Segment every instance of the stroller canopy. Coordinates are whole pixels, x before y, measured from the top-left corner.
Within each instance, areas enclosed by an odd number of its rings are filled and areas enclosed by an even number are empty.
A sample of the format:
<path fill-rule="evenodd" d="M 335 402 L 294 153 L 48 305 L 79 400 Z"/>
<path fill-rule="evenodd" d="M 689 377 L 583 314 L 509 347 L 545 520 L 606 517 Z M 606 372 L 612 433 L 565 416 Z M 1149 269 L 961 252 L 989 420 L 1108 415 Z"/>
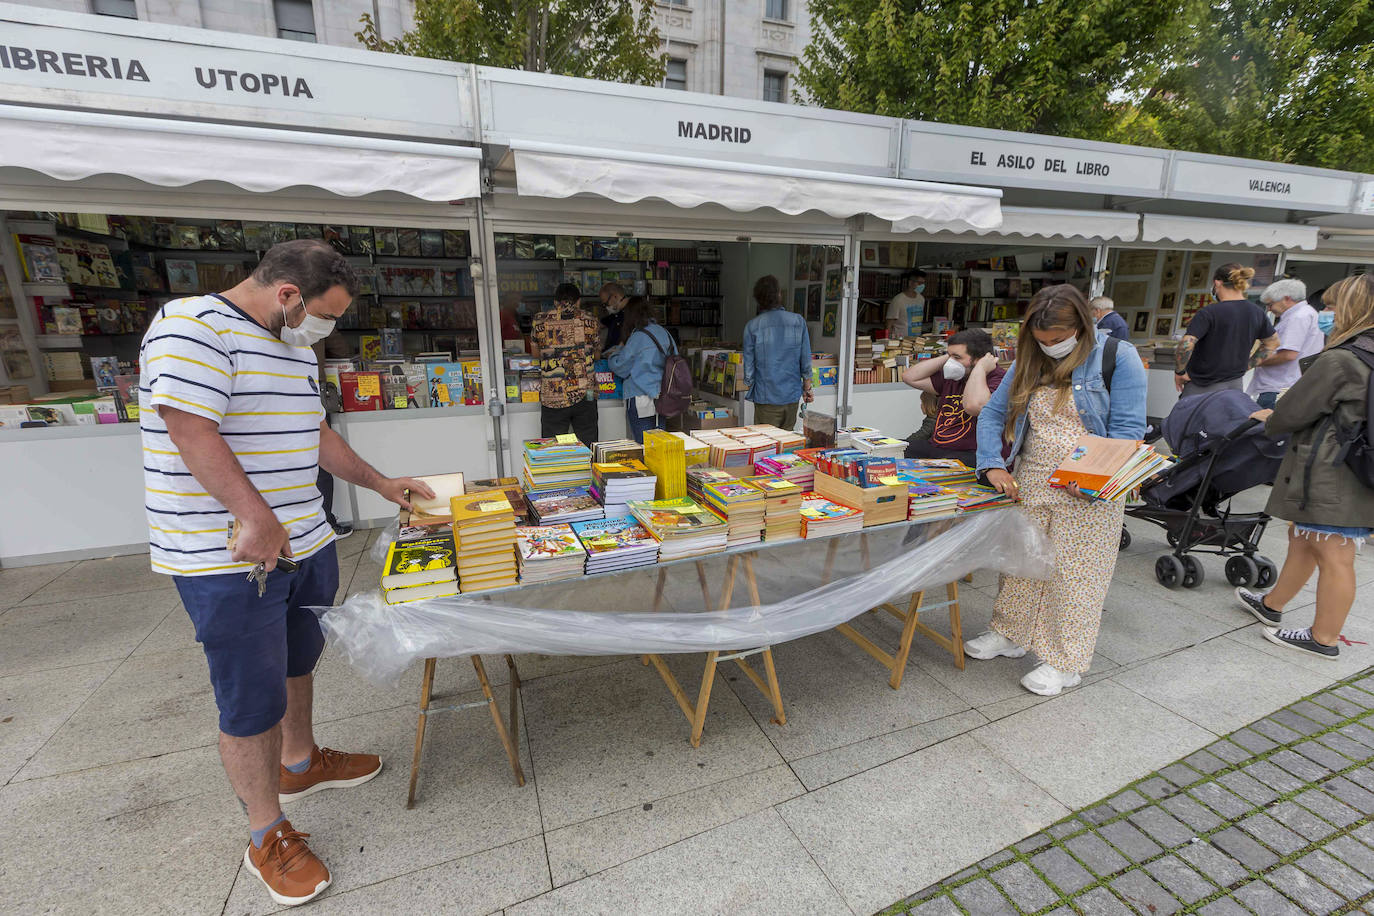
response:
<path fill-rule="evenodd" d="M 1255 486 L 1272 483 L 1287 447 L 1287 438 L 1272 438 L 1265 434 L 1263 424 L 1256 424 L 1228 440 L 1229 436 L 1244 425 L 1259 408 L 1255 401 L 1240 390 L 1223 390 L 1181 398 L 1163 423 L 1163 436 L 1180 461 L 1164 479 L 1143 494 L 1148 501 L 1162 505 L 1177 497 L 1188 496 L 1200 485 L 1215 452 L 1215 463 L 1208 501 L 1224 499 Z"/>

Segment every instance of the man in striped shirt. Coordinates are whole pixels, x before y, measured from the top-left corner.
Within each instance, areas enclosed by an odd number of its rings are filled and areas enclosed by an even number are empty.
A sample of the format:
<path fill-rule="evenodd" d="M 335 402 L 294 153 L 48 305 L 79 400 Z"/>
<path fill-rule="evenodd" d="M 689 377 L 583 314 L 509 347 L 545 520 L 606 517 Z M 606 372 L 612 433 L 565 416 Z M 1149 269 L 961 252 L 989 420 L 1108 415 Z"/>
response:
<path fill-rule="evenodd" d="M 206 655 L 220 716 L 220 753 L 231 783 L 247 811 L 252 839 L 244 855 L 245 868 L 263 881 L 275 901 L 288 905 L 305 903 L 329 886 L 329 872 L 281 813 L 281 803 L 325 789 L 362 784 L 381 771 L 379 757 L 318 748 L 312 730 L 313 670 L 324 644 L 318 620 L 309 607 L 333 605 L 339 582 L 334 538 L 315 482 L 320 468 L 407 507 L 406 489 L 430 496 L 429 487 L 409 478 L 386 478 L 361 459 L 324 421 L 312 343 L 328 334 L 358 291 L 357 276 L 343 257 L 321 241 L 297 240 L 272 247 L 249 278 L 225 293 L 174 300 L 160 308 L 141 345 L 140 407 L 152 568 L 172 576 Z M 264 595 L 246 575 L 260 562 L 268 571 Z M 225 546 L 228 527 L 236 519 L 242 528 L 232 551 Z M 292 557 L 299 567 L 293 572 L 276 568 L 279 557 Z"/>

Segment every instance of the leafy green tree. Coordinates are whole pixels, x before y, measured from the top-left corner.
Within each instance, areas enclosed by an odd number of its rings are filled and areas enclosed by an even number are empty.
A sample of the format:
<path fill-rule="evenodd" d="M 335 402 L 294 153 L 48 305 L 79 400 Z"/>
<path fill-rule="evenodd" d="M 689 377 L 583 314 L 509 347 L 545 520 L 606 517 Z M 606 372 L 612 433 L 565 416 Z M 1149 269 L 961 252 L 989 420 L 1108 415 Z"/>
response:
<path fill-rule="evenodd" d="M 649 0 L 416 0 L 415 28 L 394 40 L 382 39 L 370 14 L 363 15 L 357 39 L 371 50 L 595 79 L 649 85 L 661 82 L 665 69 L 661 38 L 654 20 L 654 5 Z"/>
<path fill-rule="evenodd" d="M 1253 0 L 1213 5 L 1203 10 L 1199 26 L 1154 81 L 1134 94 L 1134 101 L 1160 132 L 1163 143 L 1180 149 L 1361 171 L 1374 171 L 1374 9 L 1367 0 Z"/>
<path fill-rule="evenodd" d="M 897 0 L 810 0 L 813 40 L 805 51 L 798 80 L 804 97 L 823 106 L 909 118 L 1070 136 L 1147 141 L 1155 134 L 1154 124 L 1117 98 L 1127 74 L 1155 72 L 1155 58 L 1184 26 L 1186 5 L 1155 0 Z"/>

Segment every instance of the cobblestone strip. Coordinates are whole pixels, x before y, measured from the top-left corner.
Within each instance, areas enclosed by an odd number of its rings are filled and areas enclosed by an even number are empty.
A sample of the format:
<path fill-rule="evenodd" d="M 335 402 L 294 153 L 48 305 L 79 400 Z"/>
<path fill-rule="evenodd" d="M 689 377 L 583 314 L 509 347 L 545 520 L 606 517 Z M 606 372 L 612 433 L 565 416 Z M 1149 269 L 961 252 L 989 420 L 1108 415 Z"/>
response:
<path fill-rule="evenodd" d="M 891 907 L 886 914 L 982 916 L 999 913 L 1042 916 L 1199 913 L 1214 916 L 1374 913 L 1374 671 L 1374 667 L 1249 725 Z"/>

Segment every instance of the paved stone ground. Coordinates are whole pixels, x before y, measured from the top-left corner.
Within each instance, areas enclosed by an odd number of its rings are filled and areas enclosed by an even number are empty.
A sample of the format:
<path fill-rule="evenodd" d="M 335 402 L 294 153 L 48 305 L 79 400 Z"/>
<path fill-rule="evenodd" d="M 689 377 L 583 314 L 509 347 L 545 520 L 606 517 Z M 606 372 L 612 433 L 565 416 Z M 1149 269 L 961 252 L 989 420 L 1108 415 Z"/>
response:
<path fill-rule="evenodd" d="M 935 916 L 1013 914 L 1149 914 L 1200 913 L 1209 916 L 1374 913 L 1374 669 L 1369 669 L 1248 725 L 909 898 L 887 912 Z"/>

